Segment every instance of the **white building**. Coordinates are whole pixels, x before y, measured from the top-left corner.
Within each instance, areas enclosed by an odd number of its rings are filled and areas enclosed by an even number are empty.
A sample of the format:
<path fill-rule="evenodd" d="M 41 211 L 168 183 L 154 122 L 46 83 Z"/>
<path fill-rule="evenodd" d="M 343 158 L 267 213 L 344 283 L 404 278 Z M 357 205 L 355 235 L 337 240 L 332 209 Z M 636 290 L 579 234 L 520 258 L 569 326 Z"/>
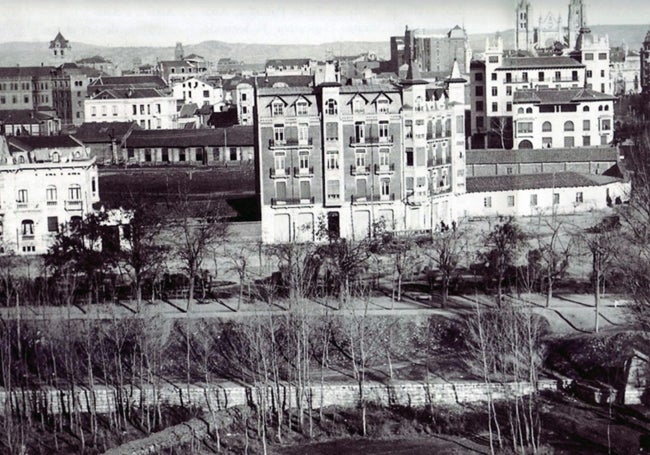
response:
<path fill-rule="evenodd" d="M 521 90 L 514 93 L 514 128 L 514 148 L 523 149 L 588 147 L 608 144 L 613 140 L 614 97 L 588 89 L 553 89 Z"/>
<path fill-rule="evenodd" d="M 520 217 L 556 214 L 571 214 L 603 209 L 612 204 L 624 202 L 629 199 L 630 184 L 618 178 L 604 175 L 594 175 L 571 172 L 537 174 L 467 177 L 467 193 L 461 196 L 459 200 L 460 208 L 459 213 L 467 217 L 483 217 L 506 216 Z"/>
<path fill-rule="evenodd" d="M 172 87 L 173 97 L 184 104 L 193 103 L 199 106 L 209 105 L 214 107 L 216 111 L 220 111 L 224 103 L 223 91 L 221 86 L 213 85 L 194 77 L 183 81 L 176 82 Z"/>
<path fill-rule="evenodd" d="M 177 111 L 177 103 L 175 98 L 164 94 L 161 90 L 150 88 L 140 89 L 106 89 L 89 99 L 85 100 L 85 119 L 89 122 L 135 121 L 142 129 L 171 129 L 176 127 L 178 118 Z"/>
<path fill-rule="evenodd" d="M 8 143 L 4 136 L 0 136 L 0 184 L 4 190 L 0 194 L 1 213 L 0 238 L 2 252 L 14 252 L 18 254 L 45 254 L 61 226 L 81 219 L 92 210 L 92 204 L 99 201 L 97 166 L 83 145 L 69 136 L 27 137 L 11 137 Z"/>
<path fill-rule="evenodd" d="M 599 92 L 603 93 L 612 94 L 613 90 L 610 75 L 610 53 L 609 40 L 607 35 L 601 36 L 595 35 L 587 28 L 583 28 L 578 36 L 575 51 L 571 52 L 571 56 L 580 62 L 585 65 L 585 86 Z"/>

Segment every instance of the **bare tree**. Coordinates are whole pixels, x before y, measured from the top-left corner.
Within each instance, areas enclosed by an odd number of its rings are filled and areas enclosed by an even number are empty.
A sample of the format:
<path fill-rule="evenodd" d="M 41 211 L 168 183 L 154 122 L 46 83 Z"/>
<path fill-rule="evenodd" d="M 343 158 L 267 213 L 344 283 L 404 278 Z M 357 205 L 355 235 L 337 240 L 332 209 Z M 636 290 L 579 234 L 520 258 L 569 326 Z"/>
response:
<path fill-rule="evenodd" d="M 563 277 L 569 266 L 570 259 L 574 252 L 573 238 L 567 230 L 564 222 L 554 216 L 550 219 L 544 219 L 544 227 L 550 231 L 550 235 L 546 236 L 540 235 L 537 236 L 538 251 L 539 255 L 538 259 L 543 273 L 546 291 L 546 306 L 549 307 L 553 296 L 553 287 L 555 282 Z"/>

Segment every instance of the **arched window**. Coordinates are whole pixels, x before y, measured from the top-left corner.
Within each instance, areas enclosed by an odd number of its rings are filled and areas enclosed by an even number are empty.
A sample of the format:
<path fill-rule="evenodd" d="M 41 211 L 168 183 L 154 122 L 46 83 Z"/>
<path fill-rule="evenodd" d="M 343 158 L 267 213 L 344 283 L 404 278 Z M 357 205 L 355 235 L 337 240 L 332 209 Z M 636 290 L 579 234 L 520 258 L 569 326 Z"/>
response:
<path fill-rule="evenodd" d="M 25 162 L 25 157 L 21 155 L 20 157 L 19 155 L 18 162 L 20 164 L 24 164 Z"/>
<path fill-rule="evenodd" d="M 564 131 L 570 132 L 574 131 L 574 123 L 571 121 L 566 121 L 564 124 Z"/>
<path fill-rule="evenodd" d="M 532 107 L 528 107 L 526 110 L 526 113 L 531 114 L 533 113 L 533 111 Z"/>
<path fill-rule="evenodd" d="M 58 163 L 59 161 L 60 163 L 60 156 L 58 152 L 57 151 L 53 151 L 51 156 L 52 162 Z"/>
<path fill-rule="evenodd" d="M 524 113 L 524 109 L 525 108 L 521 107 L 519 108 L 518 109 L 518 114 L 522 114 Z"/>
<path fill-rule="evenodd" d="M 607 105 L 605 105 L 604 108 L 605 111 L 609 111 L 609 106 Z"/>
<path fill-rule="evenodd" d="M 590 110 L 589 106 L 584 106 L 583 109 L 584 112 L 589 112 Z"/>
<path fill-rule="evenodd" d="M 21 221 L 21 234 L 24 236 L 33 236 L 34 234 L 34 224 L 33 220 L 28 219 Z"/>
<path fill-rule="evenodd" d="M 74 184 L 69 186 L 68 191 L 68 199 L 72 201 L 80 201 L 81 199 L 81 186 L 78 184 Z"/>
<path fill-rule="evenodd" d="M 601 111 L 603 110 L 603 106 L 601 105 L 599 105 L 598 110 Z"/>
<path fill-rule="evenodd" d="M 552 126 L 551 122 L 547 121 L 543 123 L 542 127 L 542 131 L 545 132 L 551 132 L 552 130 Z"/>
<path fill-rule="evenodd" d="M 331 115 L 336 115 L 338 111 L 337 107 L 337 103 L 335 99 L 330 99 L 326 101 L 325 110 L 326 114 Z"/>
<path fill-rule="evenodd" d="M 524 140 L 519 143 L 519 149 L 532 149 L 533 147 L 533 145 L 531 141 L 527 140 Z"/>

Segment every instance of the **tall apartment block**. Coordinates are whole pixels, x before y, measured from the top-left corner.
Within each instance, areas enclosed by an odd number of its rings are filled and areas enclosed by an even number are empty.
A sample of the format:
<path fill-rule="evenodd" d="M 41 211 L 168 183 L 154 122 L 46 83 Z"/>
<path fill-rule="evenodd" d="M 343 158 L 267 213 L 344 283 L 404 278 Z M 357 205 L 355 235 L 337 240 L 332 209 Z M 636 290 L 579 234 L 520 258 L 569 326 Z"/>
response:
<path fill-rule="evenodd" d="M 257 135 L 256 158 L 262 219 L 262 238 L 265 243 L 318 240 L 318 232 L 354 240 L 367 238 L 377 225 L 392 231 L 432 230 L 455 219 L 454 199 L 465 191 L 464 81 L 456 64 L 451 75 L 444 83 L 434 86 L 419 78 L 417 66 L 412 64 L 409 76 L 398 84 L 364 85 L 341 85 L 337 80 L 333 66 L 322 83 L 312 87 L 278 87 L 257 89 L 254 121 Z"/>

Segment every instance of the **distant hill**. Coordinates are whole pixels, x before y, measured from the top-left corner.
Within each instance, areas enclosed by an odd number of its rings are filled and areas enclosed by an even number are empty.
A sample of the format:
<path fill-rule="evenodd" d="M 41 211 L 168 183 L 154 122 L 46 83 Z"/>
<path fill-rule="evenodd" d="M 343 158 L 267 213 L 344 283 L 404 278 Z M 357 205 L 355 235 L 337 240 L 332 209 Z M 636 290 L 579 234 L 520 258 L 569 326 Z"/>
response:
<path fill-rule="evenodd" d="M 253 64 L 262 64 L 269 58 L 290 58 L 305 57 L 317 59 L 323 59 L 330 55 L 356 55 L 367 52 L 373 52 L 381 59 L 389 59 L 390 54 L 389 36 L 383 42 L 358 42 L 344 41 L 310 45 L 296 44 L 282 45 L 232 43 L 217 41 L 206 41 L 196 44 L 184 44 L 185 54 L 196 53 L 215 63 L 220 58 L 228 57 Z M 102 46 L 73 42 L 71 44 L 75 59 L 99 55 L 111 60 L 122 68 L 132 68 L 134 61 L 153 64 L 158 60 L 173 59 L 174 47 L 120 47 Z M 50 63 L 49 42 L 7 42 L 0 44 L 0 66 L 13 66 L 18 64 L 22 66 L 46 64 Z M 625 41 L 631 49 L 639 49 L 648 29 L 648 25 L 596 25 L 591 27 L 596 34 L 609 34 L 610 46 L 618 46 Z M 470 45 L 475 53 L 483 52 L 486 38 L 495 34 L 470 34 Z M 505 47 L 511 49 L 514 45 L 514 34 L 512 29 L 499 32 L 503 38 Z"/>

